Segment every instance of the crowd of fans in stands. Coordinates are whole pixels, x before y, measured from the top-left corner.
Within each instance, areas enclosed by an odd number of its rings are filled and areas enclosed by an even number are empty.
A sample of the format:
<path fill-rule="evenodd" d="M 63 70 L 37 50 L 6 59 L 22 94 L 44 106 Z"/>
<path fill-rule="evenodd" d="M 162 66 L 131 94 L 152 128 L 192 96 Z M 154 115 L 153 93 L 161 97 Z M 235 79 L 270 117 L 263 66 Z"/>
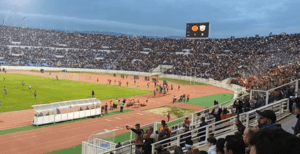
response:
<path fill-rule="evenodd" d="M 181 127 L 184 131 L 180 137 L 181 146 L 171 146 L 171 148 L 164 148 L 170 145 L 164 143 L 168 143 L 173 139 L 167 140 L 180 128 L 174 127 L 170 128 L 164 120 L 161 121 L 161 126 L 157 132 L 153 132 L 153 127 L 150 126 L 146 132 L 141 129 L 139 124 L 136 124 L 134 129 L 126 125 L 127 129 L 132 131 L 137 135 L 134 142 L 136 146 L 135 153 L 138 154 L 149 154 L 152 152 L 152 148 L 151 144 L 160 141 L 165 140 L 155 149 L 158 154 L 170 154 L 170 150 L 177 154 L 251 154 L 276 154 L 300 154 L 300 98 L 296 99 L 295 113 L 298 120 L 295 126 L 293 135 L 282 129 L 280 125 L 276 124 L 276 120 L 277 118 L 275 112 L 271 110 L 260 111 L 256 111 L 259 116 L 257 127 L 249 126 L 247 129 L 240 120 L 236 118 L 236 124 L 238 131 L 231 135 L 228 135 L 224 138 L 216 139 L 212 133 L 206 140 L 205 133 L 198 133 L 199 141 L 207 141 L 208 151 L 200 150 L 195 146 L 191 137 L 191 133 L 189 130 L 190 122 L 187 117 L 186 119 Z M 226 109 L 216 114 L 212 113 L 215 117 L 217 121 L 226 119 L 235 114 L 233 110 L 229 116 Z M 208 123 L 204 121 L 207 117 L 202 117 L 199 129 L 204 129 Z M 246 108 L 241 109 L 236 106 L 236 114 L 247 112 Z M 120 143 L 116 146 L 121 147 Z M 234 104 L 239 105 L 236 101 Z M 201 130 L 197 132 L 202 132 Z"/>
<path fill-rule="evenodd" d="M 285 82 L 296 77 L 295 70 L 299 70 L 298 60 L 299 61 L 300 34 L 289 34 L 271 35 L 267 37 L 232 38 L 224 39 L 189 40 L 187 39 L 167 39 L 169 38 L 158 39 L 143 37 L 113 36 L 82 33 L 57 31 L 53 30 L 44 30 L 4 26 L 0 26 L 1 35 L 0 42 L 1 58 L 6 60 L 6 65 L 27 65 L 31 59 L 34 64 L 46 63 L 51 67 L 59 66 L 64 67 L 126 70 L 146 72 L 162 64 L 169 65 L 173 65 L 173 68 L 165 72 L 170 74 L 194 76 L 223 80 L 229 77 L 239 77 L 237 81 L 232 81 L 250 87 L 264 87 L 271 82 L 275 82 L 273 86 L 281 82 Z M 275 80 L 271 70 L 280 65 L 290 65 L 282 69 L 288 69 L 289 77 L 277 74 Z M 264 83 L 253 82 L 255 79 Z M 14 44 L 19 41 L 18 45 Z M 256 78 L 252 77 L 256 74 Z"/>

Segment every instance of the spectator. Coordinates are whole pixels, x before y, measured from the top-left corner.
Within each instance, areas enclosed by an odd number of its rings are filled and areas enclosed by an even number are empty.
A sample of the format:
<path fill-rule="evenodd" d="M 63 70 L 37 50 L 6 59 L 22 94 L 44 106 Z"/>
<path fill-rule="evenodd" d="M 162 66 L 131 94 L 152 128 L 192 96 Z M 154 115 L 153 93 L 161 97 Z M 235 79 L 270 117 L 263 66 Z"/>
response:
<path fill-rule="evenodd" d="M 201 119 L 202 123 L 201 121 L 199 128 L 201 129 L 198 129 L 198 134 L 197 135 L 199 138 L 199 142 L 205 141 L 206 137 L 205 133 L 206 135 L 206 127 L 203 126 L 205 126 L 208 124 L 205 122 L 205 117 L 201 117 Z M 205 127 L 203 128 L 201 127 Z"/>
<path fill-rule="evenodd" d="M 256 111 L 260 116 L 258 120 L 258 128 L 261 130 L 265 128 L 274 129 L 278 127 L 275 126 L 276 118 L 276 113 L 275 115 L 274 111 L 270 110 L 266 110 L 262 112 L 258 111 Z M 237 117 L 236 123 L 236 127 L 237 126 L 240 133 L 243 134 L 244 134 L 245 127 Z"/>
<path fill-rule="evenodd" d="M 184 126 L 185 127 L 189 127 L 190 126 L 190 122 L 188 117 L 186 117 L 184 121 L 183 127 Z"/>
<path fill-rule="evenodd" d="M 159 141 L 165 140 L 165 141 L 161 142 L 161 145 L 163 145 L 163 147 L 167 147 L 167 144 L 165 144 L 170 142 L 170 140 L 166 140 L 165 139 L 169 138 L 170 136 L 169 130 L 170 128 L 166 125 L 164 125 L 164 129 L 163 130 L 159 132 L 158 137 L 158 139 Z"/>
<path fill-rule="evenodd" d="M 153 127 L 151 126 L 149 126 L 148 129 L 144 135 L 143 134 L 143 139 L 145 139 L 145 141 L 142 147 L 143 153 L 144 154 L 151 154 L 152 152 L 152 148 L 151 144 L 154 143 L 154 138 L 151 138 L 153 134 Z"/>
<path fill-rule="evenodd" d="M 297 99 L 297 101 L 295 109 L 295 114 L 298 116 L 296 116 L 298 119 L 296 124 L 294 128 L 294 135 L 295 135 L 300 138 L 300 103 Z"/>
<path fill-rule="evenodd" d="M 230 136 L 226 136 L 225 141 L 226 141 L 224 145 L 224 150 L 225 154 L 244 154 L 245 152 L 245 145 L 243 139 L 238 136 L 232 135 L 228 135 Z"/>
<path fill-rule="evenodd" d="M 135 152 L 136 154 L 140 154 L 140 148 L 142 148 L 143 142 L 143 131 L 144 130 L 140 129 L 140 124 L 136 124 L 135 127 L 137 129 L 131 128 L 127 125 L 126 127 L 128 131 L 129 130 L 130 130 L 136 134 L 135 143 Z"/>
<path fill-rule="evenodd" d="M 262 112 L 258 111 L 256 111 L 260 116 L 258 120 L 258 127 L 261 129 L 259 130 L 266 128 L 273 129 L 278 128 L 275 125 L 276 119 L 276 115 L 274 111 L 270 110 L 266 110 Z"/>
<path fill-rule="evenodd" d="M 251 150 L 251 154 L 253 153 L 258 154 L 269 154 L 267 153 L 274 154 L 299 154 L 300 150 L 300 139 L 282 129 L 263 129 L 253 135 L 250 142 Z"/>
<path fill-rule="evenodd" d="M 187 153 L 193 153 L 192 150 L 193 141 L 191 140 L 186 140 L 185 147 L 185 148 L 187 151 Z"/>
<path fill-rule="evenodd" d="M 178 146 L 175 146 L 174 149 L 174 154 L 183 154 L 183 152 L 182 147 Z"/>
<path fill-rule="evenodd" d="M 211 112 L 211 116 L 212 114 L 215 118 L 216 122 L 221 120 L 222 108 L 220 108 L 219 107 L 218 112 L 219 113 L 215 114 L 215 106 Z"/>
<path fill-rule="evenodd" d="M 184 127 L 185 131 L 184 129 L 184 134 L 180 136 L 180 144 L 181 142 L 180 146 L 182 147 L 186 147 L 185 146 L 187 140 L 191 140 L 191 132 L 189 131 L 189 127 Z"/>
<path fill-rule="evenodd" d="M 166 120 L 162 120 L 161 122 L 161 126 L 159 130 L 161 131 L 164 130 L 165 126 L 167 125 L 165 121 Z M 168 126 L 167 129 L 168 127 L 168 131 L 171 135 L 172 131 Z"/>
<path fill-rule="evenodd" d="M 236 114 L 244 113 L 243 112 L 243 105 L 242 101 L 238 100 L 236 100 L 233 105 L 233 106 L 236 110 Z"/>
<path fill-rule="evenodd" d="M 209 148 L 207 152 L 209 153 L 207 154 L 216 154 L 216 142 L 217 142 L 215 137 L 209 137 L 207 140 L 208 146 Z"/>
<path fill-rule="evenodd" d="M 244 132 L 244 134 L 243 139 L 246 147 L 245 154 L 250 154 L 250 141 L 253 135 L 259 131 L 259 129 L 255 127 L 250 126 L 250 127 L 247 128 Z"/>
<path fill-rule="evenodd" d="M 198 154 L 209 154 L 207 152 L 202 150 L 203 151 L 199 151 Z"/>
<path fill-rule="evenodd" d="M 225 108 L 222 113 L 221 116 L 221 120 L 227 119 L 233 116 L 233 110 L 231 107 L 231 114 L 227 114 L 227 112 L 228 112 L 226 108 Z M 227 122 L 227 120 L 225 121 L 223 121 L 223 123 Z"/>
<path fill-rule="evenodd" d="M 216 146 L 216 150 L 217 154 L 226 154 L 224 153 L 224 149 L 225 139 L 223 138 L 219 138 L 217 141 Z"/>
<path fill-rule="evenodd" d="M 119 141 L 118 144 L 117 143 L 116 148 L 118 148 L 122 147 L 122 145 Z"/>

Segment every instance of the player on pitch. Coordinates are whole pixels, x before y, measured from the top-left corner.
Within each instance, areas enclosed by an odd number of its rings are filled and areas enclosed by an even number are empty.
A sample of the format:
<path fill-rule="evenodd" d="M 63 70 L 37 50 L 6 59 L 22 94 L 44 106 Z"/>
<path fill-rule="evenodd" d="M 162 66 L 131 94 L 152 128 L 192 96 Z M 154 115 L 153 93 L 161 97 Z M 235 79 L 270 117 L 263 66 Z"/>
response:
<path fill-rule="evenodd" d="M 35 90 L 34 94 L 35 100 L 37 97 L 37 92 Z"/>
<path fill-rule="evenodd" d="M 95 92 L 94 94 L 94 90 L 92 90 L 92 98 L 94 98 Z"/>
<path fill-rule="evenodd" d="M 3 78 L 4 83 L 6 78 L 4 77 L 3 77 Z"/>
<path fill-rule="evenodd" d="M 22 83 L 21 83 L 24 88 L 25 84 L 23 80 Z"/>
<path fill-rule="evenodd" d="M 59 80 L 57 74 L 56 76 L 57 82 Z"/>
<path fill-rule="evenodd" d="M 31 85 L 29 83 L 29 88 L 31 91 Z"/>
<path fill-rule="evenodd" d="M 4 91 L 7 96 L 7 90 L 5 86 L 4 87 Z"/>

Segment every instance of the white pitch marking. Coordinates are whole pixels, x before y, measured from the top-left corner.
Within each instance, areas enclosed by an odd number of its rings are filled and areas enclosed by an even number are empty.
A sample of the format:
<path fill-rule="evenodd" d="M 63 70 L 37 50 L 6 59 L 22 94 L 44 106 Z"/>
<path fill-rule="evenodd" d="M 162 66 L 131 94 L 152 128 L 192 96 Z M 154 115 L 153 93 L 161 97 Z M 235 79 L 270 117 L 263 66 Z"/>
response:
<path fill-rule="evenodd" d="M 104 120 L 109 121 L 110 121 L 112 120 L 106 119 Z"/>
<path fill-rule="evenodd" d="M 116 119 L 120 120 L 121 118 L 116 117 Z"/>

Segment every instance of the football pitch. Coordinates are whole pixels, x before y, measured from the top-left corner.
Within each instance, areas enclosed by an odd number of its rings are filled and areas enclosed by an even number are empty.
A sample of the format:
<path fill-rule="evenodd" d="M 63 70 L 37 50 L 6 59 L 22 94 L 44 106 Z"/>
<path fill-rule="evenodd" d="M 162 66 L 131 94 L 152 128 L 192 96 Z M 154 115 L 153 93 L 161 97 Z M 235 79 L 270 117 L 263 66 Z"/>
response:
<path fill-rule="evenodd" d="M 134 96 L 149 94 L 153 91 L 143 90 L 139 90 L 134 88 L 130 88 L 91 83 L 79 81 L 63 80 L 61 79 L 57 81 L 56 79 L 52 78 L 48 78 L 36 76 L 27 75 L 19 74 L 0 74 L 0 87 L 2 87 L 2 91 L 0 93 L 0 101 L 2 102 L 2 106 L 0 106 L 0 112 L 17 111 L 17 110 L 32 109 L 32 105 L 43 104 L 71 100 L 84 99 L 88 98 L 92 98 L 92 89 L 95 93 L 95 98 L 102 100 L 131 97 Z M 37 99 L 34 98 L 34 94 L 35 90 L 37 93 Z M 7 95 L 5 95 L 4 90 L 4 85 L 7 90 Z M 23 86 L 21 81 L 24 81 L 25 85 Z M 29 85 L 31 85 L 31 90 L 29 89 Z M 5 76 L 5 82 L 3 78 L 4 78 Z"/>

